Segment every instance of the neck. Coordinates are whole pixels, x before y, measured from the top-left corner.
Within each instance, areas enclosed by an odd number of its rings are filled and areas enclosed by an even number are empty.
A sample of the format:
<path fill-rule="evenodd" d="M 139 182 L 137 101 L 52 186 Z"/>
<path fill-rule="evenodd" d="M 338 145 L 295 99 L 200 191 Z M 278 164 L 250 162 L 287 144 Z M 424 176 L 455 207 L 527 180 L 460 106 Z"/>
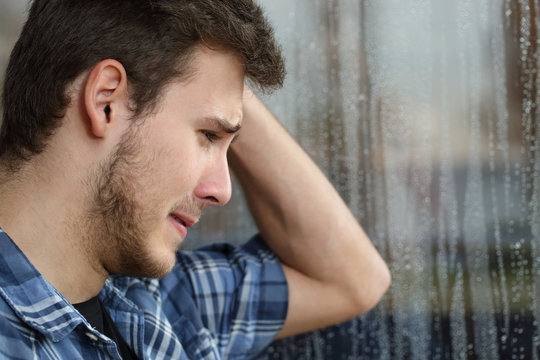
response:
<path fill-rule="evenodd" d="M 0 226 L 14 241 L 40 273 L 71 303 L 82 302 L 98 294 L 103 286 L 108 274 L 87 251 L 81 227 L 83 227 L 84 207 L 86 196 L 81 189 L 84 189 L 84 179 L 73 178 L 74 169 L 60 169 L 42 158 L 38 161 L 31 160 L 26 164 L 13 176 L 0 169 L 0 200 Z"/>

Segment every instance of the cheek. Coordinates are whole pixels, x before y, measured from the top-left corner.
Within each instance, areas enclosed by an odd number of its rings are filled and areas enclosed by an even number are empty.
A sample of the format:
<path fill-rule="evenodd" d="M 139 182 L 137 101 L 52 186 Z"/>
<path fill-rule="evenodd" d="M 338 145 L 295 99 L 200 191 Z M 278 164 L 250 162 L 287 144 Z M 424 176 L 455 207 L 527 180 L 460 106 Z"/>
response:
<path fill-rule="evenodd" d="M 156 154 L 150 174 L 158 180 L 154 183 L 158 186 L 165 187 L 170 191 L 177 193 L 180 192 L 184 193 L 193 189 L 196 185 L 197 173 L 201 168 L 201 164 L 205 159 L 191 147 L 180 144 L 170 144 L 172 145 L 162 147 Z"/>

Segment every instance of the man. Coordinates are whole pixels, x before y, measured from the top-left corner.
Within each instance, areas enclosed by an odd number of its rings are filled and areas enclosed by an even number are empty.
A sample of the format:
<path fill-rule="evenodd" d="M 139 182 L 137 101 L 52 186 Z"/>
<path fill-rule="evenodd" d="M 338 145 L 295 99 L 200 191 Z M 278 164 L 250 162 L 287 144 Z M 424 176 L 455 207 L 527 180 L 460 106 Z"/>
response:
<path fill-rule="evenodd" d="M 283 62 L 271 30 L 258 7 L 249 0 L 96 0 L 92 1 L 36 0 L 10 59 L 4 87 L 4 113 L 0 142 L 0 358 L 26 359 L 241 359 L 255 357 L 273 338 L 288 336 L 349 319 L 374 307 L 389 285 L 388 269 L 350 212 L 323 175 L 258 99 L 243 85 L 246 77 L 261 88 L 276 88 L 283 82 Z M 231 196 L 229 161 L 242 186 L 261 234 L 242 247 L 218 245 L 187 253 L 176 252 L 190 227 L 198 221 L 205 207 L 225 205 Z"/>

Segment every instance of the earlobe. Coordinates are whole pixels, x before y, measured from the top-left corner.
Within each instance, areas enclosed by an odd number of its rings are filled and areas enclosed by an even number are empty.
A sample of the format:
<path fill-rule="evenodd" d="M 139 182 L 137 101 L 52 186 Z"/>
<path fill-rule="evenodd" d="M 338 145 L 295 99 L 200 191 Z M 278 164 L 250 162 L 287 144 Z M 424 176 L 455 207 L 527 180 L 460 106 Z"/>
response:
<path fill-rule="evenodd" d="M 100 62 L 91 70 L 86 83 L 84 97 L 85 108 L 88 116 L 89 126 L 91 133 L 98 138 L 105 138 L 110 128 L 117 124 L 118 115 L 126 109 L 127 99 L 127 78 L 125 70 L 121 63 L 115 60 L 109 59 Z"/>

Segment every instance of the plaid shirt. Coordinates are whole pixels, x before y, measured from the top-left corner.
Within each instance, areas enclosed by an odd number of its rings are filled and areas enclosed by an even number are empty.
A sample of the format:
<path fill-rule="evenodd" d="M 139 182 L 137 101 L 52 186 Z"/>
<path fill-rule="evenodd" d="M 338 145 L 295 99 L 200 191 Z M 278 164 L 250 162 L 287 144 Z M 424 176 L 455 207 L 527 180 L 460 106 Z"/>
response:
<path fill-rule="evenodd" d="M 250 359 L 265 348 L 281 328 L 287 311 L 288 290 L 282 269 L 277 259 L 257 237 L 243 246 L 215 245 L 197 251 L 178 253 L 178 264 L 171 273 L 161 280 L 139 279 L 114 276 L 109 278 L 99 295 L 124 339 L 141 359 Z M 120 359 L 116 346 L 110 339 L 93 329 L 85 319 L 43 278 L 9 237 L 0 228 L 0 359 Z"/>

